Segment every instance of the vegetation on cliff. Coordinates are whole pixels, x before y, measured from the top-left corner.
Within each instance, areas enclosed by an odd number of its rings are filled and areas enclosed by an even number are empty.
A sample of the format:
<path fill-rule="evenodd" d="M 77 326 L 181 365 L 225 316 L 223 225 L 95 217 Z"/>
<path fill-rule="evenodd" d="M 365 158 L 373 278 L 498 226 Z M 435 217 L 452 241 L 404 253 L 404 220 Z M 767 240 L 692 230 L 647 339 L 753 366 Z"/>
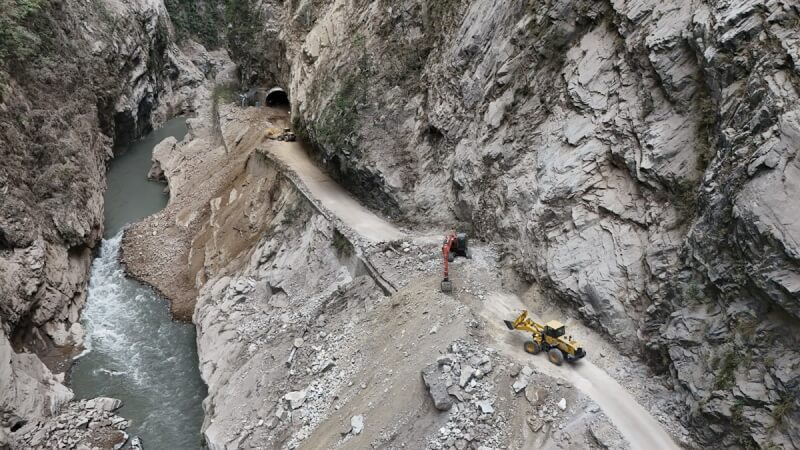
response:
<path fill-rule="evenodd" d="M 39 22 L 35 19 L 46 3 L 44 0 L 0 0 L 0 64 L 4 65 L 9 61 L 19 60 L 35 55 L 42 41 L 36 27 Z"/>

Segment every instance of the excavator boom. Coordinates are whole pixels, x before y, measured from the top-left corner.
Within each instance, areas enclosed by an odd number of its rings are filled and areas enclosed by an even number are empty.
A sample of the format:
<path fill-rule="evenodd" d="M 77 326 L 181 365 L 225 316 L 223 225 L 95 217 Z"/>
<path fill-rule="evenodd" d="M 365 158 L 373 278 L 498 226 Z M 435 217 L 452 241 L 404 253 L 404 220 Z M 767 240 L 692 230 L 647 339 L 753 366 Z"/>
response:
<path fill-rule="evenodd" d="M 444 271 L 443 279 L 441 283 L 441 288 L 442 292 L 452 292 L 452 283 L 449 278 L 449 261 L 451 248 L 453 243 L 456 238 L 455 234 L 450 234 L 445 237 L 445 240 L 442 248 Z"/>
<path fill-rule="evenodd" d="M 464 233 L 457 233 L 454 231 L 449 231 L 445 237 L 442 248 L 443 264 L 444 270 L 443 279 L 441 283 L 441 288 L 442 292 L 451 292 L 453 287 L 452 282 L 449 277 L 449 263 L 457 256 L 462 256 L 467 258 L 471 258 L 467 242 L 467 235 Z"/>

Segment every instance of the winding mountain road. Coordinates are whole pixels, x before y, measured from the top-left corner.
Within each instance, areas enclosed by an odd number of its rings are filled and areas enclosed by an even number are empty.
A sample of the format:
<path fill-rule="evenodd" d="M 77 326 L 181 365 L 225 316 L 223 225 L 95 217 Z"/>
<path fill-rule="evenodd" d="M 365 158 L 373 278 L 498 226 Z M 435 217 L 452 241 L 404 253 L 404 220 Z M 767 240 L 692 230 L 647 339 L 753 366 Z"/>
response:
<path fill-rule="evenodd" d="M 275 141 L 270 143 L 266 149 L 269 153 L 282 162 L 295 172 L 312 196 L 348 226 L 363 237 L 374 242 L 397 240 L 403 238 L 404 234 L 396 227 L 362 205 L 355 198 L 328 175 L 318 168 L 312 161 L 301 144 L 297 142 L 289 142 Z"/>

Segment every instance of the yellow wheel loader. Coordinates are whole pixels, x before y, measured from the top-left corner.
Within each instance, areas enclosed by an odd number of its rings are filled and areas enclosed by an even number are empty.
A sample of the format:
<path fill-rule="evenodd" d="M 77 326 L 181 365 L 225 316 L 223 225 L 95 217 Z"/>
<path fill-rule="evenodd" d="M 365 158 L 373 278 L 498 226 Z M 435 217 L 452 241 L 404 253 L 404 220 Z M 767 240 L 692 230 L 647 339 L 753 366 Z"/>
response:
<path fill-rule="evenodd" d="M 560 322 L 552 320 L 543 325 L 537 323 L 528 317 L 528 311 L 524 310 L 514 321 L 503 321 L 510 330 L 520 330 L 532 333 L 532 340 L 525 342 L 524 347 L 525 351 L 532 354 L 536 354 L 546 350 L 549 359 L 553 364 L 560 365 L 565 361 L 574 362 L 584 357 L 586 353 L 577 341 L 572 340 L 571 336 L 565 339 L 565 326 Z"/>

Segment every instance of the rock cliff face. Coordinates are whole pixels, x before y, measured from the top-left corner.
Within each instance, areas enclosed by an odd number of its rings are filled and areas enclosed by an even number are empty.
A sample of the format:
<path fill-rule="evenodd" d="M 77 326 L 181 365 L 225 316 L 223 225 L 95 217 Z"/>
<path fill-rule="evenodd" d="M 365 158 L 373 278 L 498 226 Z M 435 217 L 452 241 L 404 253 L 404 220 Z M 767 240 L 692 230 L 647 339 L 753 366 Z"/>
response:
<path fill-rule="evenodd" d="M 290 70 L 263 69 L 260 81 L 284 86 L 290 90 L 295 125 L 314 145 L 318 160 L 365 202 L 395 217 L 421 222 L 472 223 L 478 235 L 508 242 L 506 258 L 524 278 L 575 309 L 629 352 L 644 354 L 656 370 L 673 375 L 676 392 L 686 403 L 685 419 L 707 444 L 800 446 L 798 322 L 800 274 L 796 201 L 799 189 L 797 156 L 800 121 L 797 98 L 800 85 L 800 12 L 795 2 L 766 0 L 705 2 L 674 0 L 606 1 L 556 0 L 495 2 L 465 1 L 435 2 L 298 1 L 265 3 L 254 14 L 265 23 L 262 35 L 280 38 L 279 45 L 268 39 L 233 54 L 245 61 L 262 50 L 284 53 Z"/>
<path fill-rule="evenodd" d="M 106 162 L 113 154 L 113 145 L 122 146 L 184 107 L 183 100 L 194 82 L 178 69 L 188 62 L 171 40 L 169 19 L 162 2 L 33 2 L 1 2 L 0 18 L 0 136 L 0 290 L 0 414 L 0 448 L 4 445 L 7 428 L 17 429 L 22 423 L 55 414 L 73 395 L 62 383 L 66 362 L 82 344 L 83 331 L 77 321 L 85 300 L 85 290 L 92 253 L 103 232 L 103 196 Z"/>

